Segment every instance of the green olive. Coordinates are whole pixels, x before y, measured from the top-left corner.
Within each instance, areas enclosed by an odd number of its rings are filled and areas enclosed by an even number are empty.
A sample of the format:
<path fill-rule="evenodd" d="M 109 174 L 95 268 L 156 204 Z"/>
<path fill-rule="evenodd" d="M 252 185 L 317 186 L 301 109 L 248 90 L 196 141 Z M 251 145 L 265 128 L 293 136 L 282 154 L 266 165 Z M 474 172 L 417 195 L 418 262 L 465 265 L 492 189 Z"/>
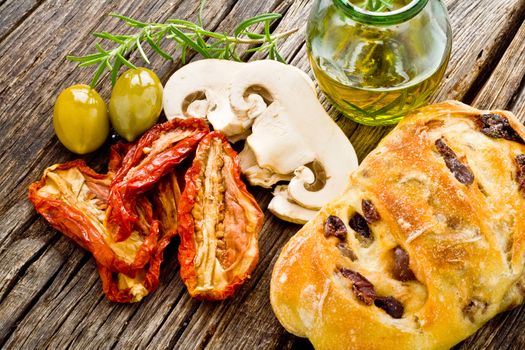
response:
<path fill-rule="evenodd" d="M 145 68 L 129 69 L 121 75 L 113 88 L 109 105 L 109 110 L 112 126 L 119 135 L 131 142 L 156 123 L 162 110 L 162 100 L 163 88 L 159 79 L 155 73 Z"/>
<path fill-rule="evenodd" d="M 61 92 L 54 105 L 53 124 L 56 135 L 62 144 L 71 151 L 78 154 L 85 154 L 93 151 L 99 148 L 105 141 L 109 133 L 109 121 L 106 104 L 98 93 L 87 85 L 79 84 L 70 87 Z"/>

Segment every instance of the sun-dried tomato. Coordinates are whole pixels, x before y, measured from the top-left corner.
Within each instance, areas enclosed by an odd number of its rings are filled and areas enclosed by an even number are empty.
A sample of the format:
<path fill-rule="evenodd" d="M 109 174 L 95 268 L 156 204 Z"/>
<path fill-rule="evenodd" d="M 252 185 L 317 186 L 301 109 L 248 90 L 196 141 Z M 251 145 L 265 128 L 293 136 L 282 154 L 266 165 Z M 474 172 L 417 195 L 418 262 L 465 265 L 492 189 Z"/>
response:
<path fill-rule="evenodd" d="M 174 170 L 163 177 L 158 183 L 152 191 L 152 201 L 154 208 L 155 217 L 160 221 L 161 228 L 165 233 L 172 232 L 177 233 L 178 220 L 177 217 L 177 207 L 181 197 L 181 193 L 177 177 Z"/>
<path fill-rule="evenodd" d="M 236 289 L 247 279 L 258 261 L 258 235 L 262 225 L 263 214 L 257 203 L 241 181 L 237 155 L 221 132 L 211 132 L 200 142 L 193 164 L 186 174 L 186 182 L 178 212 L 179 224 L 178 232 L 181 238 L 179 249 L 179 260 L 181 267 L 181 275 L 192 297 L 209 300 L 220 300 L 232 295 Z"/>
<path fill-rule="evenodd" d="M 123 268 L 122 261 L 106 242 L 105 231 L 103 223 L 107 206 L 107 200 L 112 174 L 104 175 L 96 173 L 81 160 L 77 160 L 65 164 L 54 165 L 46 169 L 41 180 L 32 184 L 29 189 L 29 198 L 38 212 L 55 228 L 92 253 L 97 261 L 114 270 Z"/>
<path fill-rule="evenodd" d="M 108 206 L 106 225 L 109 229 L 115 241 L 120 242 L 126 240 L 133 232 L 138 222 L 138 215 L 136 211 L 136 201 L 139 196 L 152 188 L 163 176 L 172 171 L 174 167 L 182 162 L 191 153 L 195 150 L 199 141 L 208 133 L 209 129 L 204 120 L 195 118 L 183 119 L 177 118 L 162 124 L 156 125 L 143 135 L 135 146 L 131 148 L 122 161 L 122 166 L 117 172 L 111 184 Z"/>
<path fill-rule="evenodd" d="M 29 191 L 29 197 L 38 212 L 42 214 L 51 225 L 92 253 L 96 261 L 103 284 L 103 288 L 109 300 L 121 302 L 129 302 L 138 301 L 158 286 L 160 267 L 163 257 L 163 252 L 173 236 L 177 234 L 177 209 L 180 193 L 175 172 L 169 164 L 180 161 L 195 148 L 198 141 L 208 130 L 203 122 L 194 120 L 186 122 L 175 121 L 160 125 L 147 132 L 136 145 L 118 144 L 112 147 L 108 174 L 104 175 L 96 173 L 80 160 L 50 167 L 45 172 L 41 180 L 31 185 Z M 131 234 L 123 240 L 117 242 L 106 224 L 112 190 L 111 185 L 132 184 L 134 191 L 122 192 L 126 195 L 133 193 L 125 199 L 133 201 L 126 206 L 135 216 Z M 141 172 L 151 171 L 151 178 L 140 177 Z M 132 172 L 136 176 L 127 176 L 122 169 Z M 141 192 L 144 187 L 153 190 L 148 193 Z M 142 159 L 137 152 L 148 154 Z M 143 187 L 136 185 L 142 179 Z M 188 139 L 181 139 L 179 135 L 185 135 Z M 118 221 L 117 225 L 122 225 L 124 221 Z M 114 181 L 120 176 L 121 181 Z"/>
<path fill-rule="evenodd" d="M 145 197 L 140 197 L 137 202 L 137 211 L 139 215 L 139 226 L 155 234 L 155 245 L 149 248 L 152 256 L 146 261 L 147 267 L 135 269 L 130 267 L 145 243 L 141 234 L 135 233 L 123 242 L 114 242 L 104 225 L 110 183 L 113 176 L 111 172 L 106 175 L 99 174 L 90 169 L 83 161 L 78 160 L 64 164 L 52 166 L 46 170 L 42 179 L 30 186 L 29 197 L 38 212 L 55 228 L 92 253 L 97 262 L 98 269 L 103 283 L 103 288 L 109 300 L 120 302 L 135 302 L 157 288 L 163 251 L 176 233 L 176 208 L 180 195 L 176 181 L 176 176 L 172 173 L 163 178 L 156 188 L 154 197 L 159 199 L 154 208 Z M 117 153 L 112 152 L 112 167 L 118 164 Z M 154 220 L 154 211 L 164 230 L 159 230 L 159 221 Z M 174 218 L 167 218 L 168 214 L 175 212 Z"/>

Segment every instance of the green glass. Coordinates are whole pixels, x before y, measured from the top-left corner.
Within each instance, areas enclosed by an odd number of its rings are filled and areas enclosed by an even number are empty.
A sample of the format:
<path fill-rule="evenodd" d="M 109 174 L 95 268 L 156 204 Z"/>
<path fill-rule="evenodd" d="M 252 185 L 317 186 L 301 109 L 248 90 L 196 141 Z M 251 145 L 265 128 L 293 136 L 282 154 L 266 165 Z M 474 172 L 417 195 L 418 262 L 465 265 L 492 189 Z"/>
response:
<path fill-rule="evenodd" d="M 308 55 L 312 69 L 322 91 L 343 114 L 356 122 L 368 125 L 385 125 L 397 123 L 409 112 L 427 103 L 442 79 L 450 57 L 452 41 L 452 33 L 446 8 L 441 0 L 386 0 L 381 2 L 391 5 L 374 12 L 362 7 L 363 0 L 316 0 L 313 5 L 307 28 L 307 43 Z"/>

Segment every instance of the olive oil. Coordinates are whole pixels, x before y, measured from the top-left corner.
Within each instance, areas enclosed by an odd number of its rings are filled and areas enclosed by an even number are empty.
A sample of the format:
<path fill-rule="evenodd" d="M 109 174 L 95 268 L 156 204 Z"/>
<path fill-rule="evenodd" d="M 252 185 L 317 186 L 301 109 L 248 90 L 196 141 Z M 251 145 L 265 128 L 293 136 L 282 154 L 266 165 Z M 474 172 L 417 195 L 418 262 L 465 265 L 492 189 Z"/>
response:
<path fill-rule="evenodd" d="M 392 25 L 369 25 L 344 16 L 337 6 L 325 6 L 329 1 L 319 0 L 318 13 L 312 13 L 308 27 L 307 47 L 311 66 L 321 89 L 337 108 L 354 121 L 369 125 L 384 125 L 396 123 L 410 111 L 427 103 L 443 77 L 450 54 L 450 41 L 448 21 L 444 27 L 438 25 L 431 8 L 406 21 Z M 389 2 L 393 11 L 404 6 L 407 2 L 401 0 Z M 364 1 L 350 1 L 357 4 Z"/>

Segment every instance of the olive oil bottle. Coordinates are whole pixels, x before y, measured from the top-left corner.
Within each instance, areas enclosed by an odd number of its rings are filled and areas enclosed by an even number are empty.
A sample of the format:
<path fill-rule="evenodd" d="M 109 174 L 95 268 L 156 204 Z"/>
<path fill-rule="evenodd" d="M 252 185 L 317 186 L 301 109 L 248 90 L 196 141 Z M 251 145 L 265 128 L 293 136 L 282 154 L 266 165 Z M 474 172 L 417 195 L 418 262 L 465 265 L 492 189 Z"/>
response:
<path fill-rule="evenodd" d="M 440 0 L 389 1 L 385 0 L 377 0 L 375 9 L 381 12 L 370 12 L 359 7 L 375 1 L 339 0 L 317 0 L 312 11 L 308 26 L 307 46 L 310 64 L 321 89 L 337 108 L 354 121 L 369 125 L 384 125 L 397 123 L 408 112 L 427 103 L 443 77 L 450 56 L 451 44 L 451 32 L 445 7 Z"/>

